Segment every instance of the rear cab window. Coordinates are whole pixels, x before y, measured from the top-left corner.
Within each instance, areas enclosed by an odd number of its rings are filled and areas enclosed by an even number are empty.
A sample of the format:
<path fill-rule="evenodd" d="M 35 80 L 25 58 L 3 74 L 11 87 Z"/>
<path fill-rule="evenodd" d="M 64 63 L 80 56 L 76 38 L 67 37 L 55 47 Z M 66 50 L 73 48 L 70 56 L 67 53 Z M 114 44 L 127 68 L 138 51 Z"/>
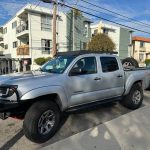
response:
<path fill-rule="evenodd" d="M 119 70 L 119 68 L 117 60 L 115 57 L 101 56 L 100 59 L 102 70 L 103 73 L 112 72 Z"/>

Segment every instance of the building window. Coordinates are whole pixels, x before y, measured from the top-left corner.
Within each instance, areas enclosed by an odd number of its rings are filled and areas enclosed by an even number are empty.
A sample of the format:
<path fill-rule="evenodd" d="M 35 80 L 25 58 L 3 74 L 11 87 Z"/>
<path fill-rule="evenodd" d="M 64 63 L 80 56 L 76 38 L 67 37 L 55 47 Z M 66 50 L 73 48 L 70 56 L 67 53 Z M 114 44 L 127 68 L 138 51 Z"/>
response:
<path fill-rule="evenodd" d="M 46 31 L 51 31 L 52 29 L 52 17 L 47 15 L 41 15 L 41 30 Z"/>
<path fill-rule="evenodd" d="M 6 34 L 7 32 L 7 27 L 3 29 L 3 33 Z"/>
<path fill-rule="evenodd" d="M 18 42 L 16 41 L 14 42 L 13 43 L 13 48 L 16 48 L 18 46 Z"/>
<path fill-rule="evenodd" d="M 108 35 L 109 31 L 109 29 L 104 28 L 103 31 L 104 34 Z"/>
<path fill-rule="evenodd" d="M 44 39 L 41 40 L 42 48 L 42 52 L 45 53 L 49 54 L 50 52 L 51 44 L 52 40 Z"/>
<path fill-rule="evenodd" d="M 17 21 L 16 21 L 12 23 L 12 29 L 13 29 L 17 27 Z"/>
<path fill-rule="evenodd" d="M 141 41 L 140 44 L 140 48 L 143 48 L 145 46 L 145 42 Z"/>
<path fill-rule="evenodd" d="M 86 37 L 88 37 L 88 24 L 84 24 L 84 31 L 83 35 Z"/>
<path fill-rule="evenodd" d="M 4 45 L 4 47 L 7 51 L 8 48 L 8 44 Z"/>
<path fill-rule="evenodd" d="M 83 50 L 86 50 L 87 48 L 87 43 L 85 42 L 83 42 Z"/>
<path fill-rule="evenodd" d="M 87 43 L 85 42 L 80 41 L 80 50 L 87 50 Z"/>

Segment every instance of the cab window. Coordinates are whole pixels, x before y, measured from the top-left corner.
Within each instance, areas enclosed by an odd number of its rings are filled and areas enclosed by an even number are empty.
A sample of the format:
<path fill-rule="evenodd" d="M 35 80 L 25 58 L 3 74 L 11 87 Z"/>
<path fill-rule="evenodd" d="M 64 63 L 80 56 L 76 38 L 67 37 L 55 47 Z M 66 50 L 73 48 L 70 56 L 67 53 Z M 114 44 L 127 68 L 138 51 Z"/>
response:
<path fill-rule="evenodd" d="M 102 72 L 106 73 L 107 72 L 113 72 L 119 70 L 118 62 L 117 61 L 115 57 L 100 57 L 101 64 L 102 68 Z"/>
<path fill-rule="evenodd" d="M 71 76 L 80 75 L 93 74 L 97 73 L 97 67 L 96 58 L 94 57 L 87 57 L 83 58 L 77 61 L 71 70 L 70 73 Z"/>

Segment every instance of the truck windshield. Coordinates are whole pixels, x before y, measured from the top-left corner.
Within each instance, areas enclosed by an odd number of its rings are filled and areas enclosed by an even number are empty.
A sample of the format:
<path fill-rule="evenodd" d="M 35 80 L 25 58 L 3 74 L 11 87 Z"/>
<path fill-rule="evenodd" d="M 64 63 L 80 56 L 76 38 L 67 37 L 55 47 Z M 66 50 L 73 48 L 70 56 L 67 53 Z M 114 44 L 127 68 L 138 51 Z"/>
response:
<path fill-rule="evenodd" d="M 40 70 L 43 72 L 55 73 L 62 74 L 66 69 L 75 57 L 71 56 L 60 56 L 58 57 L 57 57 L 48 62 L 42 66 Z"/>

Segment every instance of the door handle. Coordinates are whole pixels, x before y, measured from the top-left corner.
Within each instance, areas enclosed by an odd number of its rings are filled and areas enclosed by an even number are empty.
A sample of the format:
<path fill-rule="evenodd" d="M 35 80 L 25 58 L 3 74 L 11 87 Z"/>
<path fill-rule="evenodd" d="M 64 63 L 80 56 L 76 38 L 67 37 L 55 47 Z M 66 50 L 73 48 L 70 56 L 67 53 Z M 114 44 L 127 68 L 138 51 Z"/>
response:
<path fill-rule="evenodd" d="M 121 78 L 123 77 L 123 75 L 119 75 L 116 77 Z"/>
<path fill-rule="evenodd" d="M 96 81 L 101 80 L 101 78 L 97 77 L 93 79 Z"/>

